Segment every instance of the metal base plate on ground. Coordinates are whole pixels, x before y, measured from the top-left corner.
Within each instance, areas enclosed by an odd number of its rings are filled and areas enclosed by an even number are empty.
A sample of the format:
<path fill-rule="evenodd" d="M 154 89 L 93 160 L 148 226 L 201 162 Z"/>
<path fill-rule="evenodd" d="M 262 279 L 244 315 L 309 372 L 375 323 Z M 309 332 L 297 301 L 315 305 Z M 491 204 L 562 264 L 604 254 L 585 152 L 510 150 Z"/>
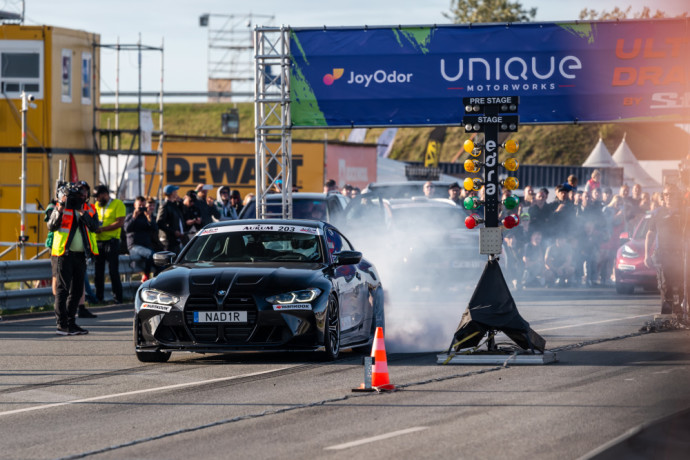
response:
<path fill-rule="evenodd" d="M 546 364 L 558 361 L 556 353 L 547 351 L 543 354 L 521 354 L 515 355 L 488 353 L 456 354 L 449 361 L 447 353 L 437 354 L 437 364 L 493 364 L 502 365 L 507 362 L 508 365 L 525 365 Z"/>

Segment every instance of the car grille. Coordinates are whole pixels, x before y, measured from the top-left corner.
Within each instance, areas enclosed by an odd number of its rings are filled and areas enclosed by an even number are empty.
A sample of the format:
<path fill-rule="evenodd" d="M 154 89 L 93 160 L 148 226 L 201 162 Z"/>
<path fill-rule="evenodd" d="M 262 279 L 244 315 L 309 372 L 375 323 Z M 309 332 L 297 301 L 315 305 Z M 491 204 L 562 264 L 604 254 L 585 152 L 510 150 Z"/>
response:
<path fill-rule="evenodd" d="M 224 344 L 235 344 L 240 345 L 246 343 L 256 325 L 257 315 L 257 307 L 252 296 L 239 293 L 230 293 L 220 307 L 214 297 L 189 296 L 185 308 L 185 322 L 196 342 Z M 236 324 L 230 323 L 202 324 L 194 323 L 194 312 L 202 311 L 247 311 L 247 323 L 240 323 Z"/>

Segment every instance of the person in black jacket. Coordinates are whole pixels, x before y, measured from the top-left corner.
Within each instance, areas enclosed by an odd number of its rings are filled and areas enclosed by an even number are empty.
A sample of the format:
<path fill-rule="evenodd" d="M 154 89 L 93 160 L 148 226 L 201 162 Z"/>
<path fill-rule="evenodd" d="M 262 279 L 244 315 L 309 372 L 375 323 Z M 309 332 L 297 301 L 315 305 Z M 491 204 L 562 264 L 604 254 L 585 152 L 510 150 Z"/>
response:
<path fill-rule="evenodd" d="M 663 190 L 664 207 L 655 210 L 649 222 L 649 226 L 645 239 L 644 264 L 650 268 L 656 268 L 661 299 L 661 314 L 674 314 L 681 319 L 683 314 L 684 280 L 683 236 L 690 226 L 690 216 L 687 208 L 683 202 L 683 193 L 678 187 L 672 184 L 667 184 Z"/>
<path fill-rule="evenodd" d="M 134 211 L 125 217 L 124 228 L 126 235 L 127 245 L 131 259 L 136 263 L 143 265 L 143 270 L 142 281 L 146 281 L 149 277 L 153 264 L 153 255 L 154 251 L 152 247 L 151 232 L 158 229 L 155 218 L 148 210 L 146 200 L 143 196 L 139 196 L 135 199 L 134 206 Z"/>
<path fill-rule="evenodd" d="M 212 190 L 213 186 L 209 184 L 198 184 L 196 188 L 197 199 L 194 205 L 198 208 L 201 219 L 201 228 L 211 223 L 220 219 L 220 214 L 213 201 L 209 202 L 208 191 Z"/>
<path fill-rule="evenodd" d="M 202 227 L 202 218 L 199 209 L 196 204 L 198 202 L 195 190 L 189 190 L 184 196 L 181 209 L 183 219 L 185 238 L 186 242 L 190 240 Z"/>
<path fill-rule="evenodd" d="M 163 203 L 159 208 L 156 222 L 158 226 L 160 239 L 166 251 L 170 251 L 179 254 L 181 248 L 184 235 L 183 219 L 178 203 L 179 199 L 177 191 L 180 187 L 173 185 L 167 185 L 164 189 L 165 198 Z"/>

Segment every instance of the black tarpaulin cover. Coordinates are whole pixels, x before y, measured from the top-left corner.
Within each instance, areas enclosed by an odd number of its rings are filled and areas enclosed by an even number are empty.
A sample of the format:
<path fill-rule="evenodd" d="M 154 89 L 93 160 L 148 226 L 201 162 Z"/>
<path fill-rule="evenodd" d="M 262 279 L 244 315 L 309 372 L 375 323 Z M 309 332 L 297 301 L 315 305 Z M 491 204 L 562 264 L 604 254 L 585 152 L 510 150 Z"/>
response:
<path fill-rule="evenodd" d="M 494 330 L 503 332 L 519 346 L 523 349 L 532 351 L 536 349 L 543 353 L 545 348 L 545 340 L 531 329 L 528 322 L 521 317 L 503 276 L 497 260 L 489 260 L 486 265 L 479 281 L 457 328 L 450 348 L 456 350 L 477 346 L 489 330 Z M 474 332 L 478 333 L 471 337 Z"/>

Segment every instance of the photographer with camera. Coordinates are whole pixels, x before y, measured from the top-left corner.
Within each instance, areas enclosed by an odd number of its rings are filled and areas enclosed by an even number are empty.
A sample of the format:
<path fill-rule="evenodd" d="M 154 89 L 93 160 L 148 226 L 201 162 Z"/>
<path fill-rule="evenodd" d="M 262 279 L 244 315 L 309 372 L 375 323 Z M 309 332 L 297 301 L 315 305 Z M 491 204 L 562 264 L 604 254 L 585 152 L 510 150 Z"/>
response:
<path fill-rule="evenodd" d="M 146 198 L 142 196 L 138 196 L 135 200 L 134 205 L 134 211 L 125 217 L 124 226 L 129 253 L 133 262 L 143 264 L 143 269 L 142 282 L 148 280 L 150 275 L 153 264 L 153 252 L 151 234 L 158 231 L 158 227 L 155 218 L 148 208 Z"/>
<path fill-rule="evenodd" d="M 93 195 L 96 199 L 95 207 L 101 227 L 96 232 L 99 252 L 96 258 L 95 269 L 95 276 L 96 296 L 99 302 L 103 302 L 104 298 L 105 274 L 105 266 L 107 261 L 112 288 L 114 303 L 119 304 L 123 302 L 123 292 L 120 278 L 119 269 L 120 237 L 126 214 L 125 204 L 119 199 L 111 199 L 109 189 L 104 185 L 99 185 L 95 190 Z"/>
<path fill-rule="evenodd" d="M 51 250 L 54 266 L 54 272 L 56 279 L 55 310 L 57 325 L 56 334 L 64 336 L 88 334 L 86 330 L 76 325 L 75 319 L 80 299 L 83 293 L 86 270 L 86 257 L 99 254 L 95 234 L 99 224 L 88 211 L 83 210 L 84 198 L 79 186 L 70 183 L 59 188 L 56 206 L 48 221 L 48 230 L 53 232 L 53 240 Z"/>

